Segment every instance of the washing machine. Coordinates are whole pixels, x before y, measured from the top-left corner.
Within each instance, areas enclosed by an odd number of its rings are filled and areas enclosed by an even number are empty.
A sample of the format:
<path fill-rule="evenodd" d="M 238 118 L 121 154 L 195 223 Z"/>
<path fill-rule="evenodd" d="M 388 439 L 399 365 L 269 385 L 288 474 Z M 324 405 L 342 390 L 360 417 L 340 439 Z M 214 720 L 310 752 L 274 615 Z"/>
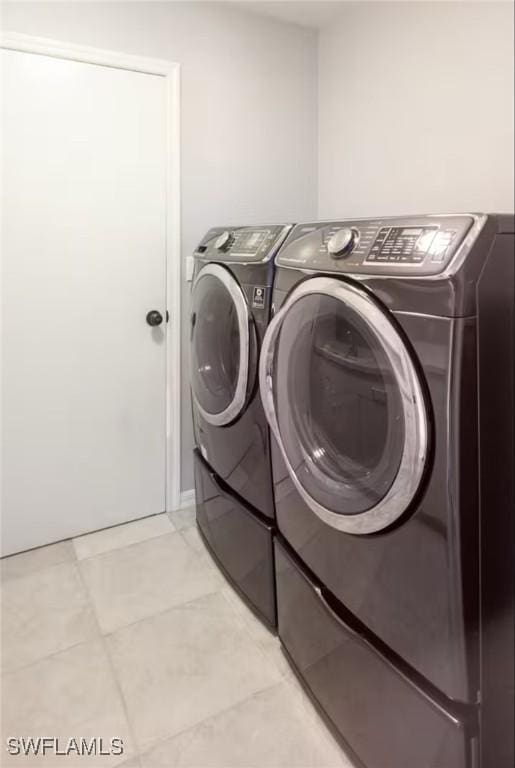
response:
<path fill-rule="evenodd" d="M 372 768 L 512 768 L 513 750 L 514 377 L 514 216 L 467 214 L 354 220 L 297 225 L 278 255 L 273 295 L 274 316 L 265 336 L 260 363 L 260 389 L 271 430 L 275 503 L 278 535 L 275 547 L 279 636 L 288 658 L 357 763 Z"/>
<path fill-rule="evenodd" d="M 258 362 L 261 344 L 269 321 L 275 256 L 291 228 L 290 224 L 267 226 L 210 229 L 194 253 L 194 270 L 191 300 L 191 385 L 195 444 L 194 459 L 197 522 L 200 532 L 220 567 L 263 621 L 272 628 L 276 626 L 276 613 L 272 538 L 274 530 L 274 505 L 271 472 L 269 431 L 259 395 Z"/>

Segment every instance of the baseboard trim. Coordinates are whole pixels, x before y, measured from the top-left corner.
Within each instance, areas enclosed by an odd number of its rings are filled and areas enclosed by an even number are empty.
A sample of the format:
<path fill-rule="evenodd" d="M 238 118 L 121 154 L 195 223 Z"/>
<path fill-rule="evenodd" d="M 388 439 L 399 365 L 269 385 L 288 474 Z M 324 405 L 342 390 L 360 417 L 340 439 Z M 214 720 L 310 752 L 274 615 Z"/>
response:
<path fill-rule="evenodd" d="M 192 506 L 195 504 L 195 489 L 189 489 L 191 490 L 181 491 L 180 496 L 179 503 L 181 508 Z"/>

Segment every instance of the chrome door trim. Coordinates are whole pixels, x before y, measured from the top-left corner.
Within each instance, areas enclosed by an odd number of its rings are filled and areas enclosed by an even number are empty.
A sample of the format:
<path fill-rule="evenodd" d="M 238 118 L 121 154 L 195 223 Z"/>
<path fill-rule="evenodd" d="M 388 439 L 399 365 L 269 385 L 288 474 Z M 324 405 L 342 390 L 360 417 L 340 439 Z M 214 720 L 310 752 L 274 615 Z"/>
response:
<path fill-rule="evenodd" d="M 266 333 L 262 348 L 260 364 L 260 390 L 266 416 L 280 449 L 290 476 L 299 494 L 314 513 L 327 524 L 341 531 L 354 534 L 366 534 L 379 531 L 389 526 L 403 514 L 416 493 L 421 480 L 428 452 L 428 423 L 422 387 L 408 350 L 394 325 L 377 303 L 361 288 L 333 277 L 314 277 L 305 281 L 295 288 L 271 322 Z M 335 512 L 323 506 L 310 496 L 298 479 L 286 452 L 280 433 L 275 410 L 273 386 L 275 350 L 282 324 L 288 312 L 295 303 L 304 297 L 312 294 L 322 294 L 339 300 L 356 312 L 375 334 L 392 367 L 400 392 L 405 425 L 405 438 L 402 456 L 397 474 L 385 496 L 373 507 L 361 513 L 346 516 Z"/>
<path fill-rule="evenodd" d="M 192 287 L 192 299 L 200 280 L 207 275 L 213 277 L 222 283 L 232 298 L 237 312 L 239 335 L 239 363 L 238 378 L 234 396 L 230 404 L 222 412 L 212 413 L 204 409 L 197 398 L 192 383 L 191 390 L 193 399 L 196 407 L 206 421 L 213 426 L 222 426 L 228 424 L 239 415 L 245 405 L 248 381 L 249 365 L 249 315 L 246 300 L 243 292 L 237 281 L 227 269 L 217 263 L 210 263 L 203 267 L 196 277 Z"/>

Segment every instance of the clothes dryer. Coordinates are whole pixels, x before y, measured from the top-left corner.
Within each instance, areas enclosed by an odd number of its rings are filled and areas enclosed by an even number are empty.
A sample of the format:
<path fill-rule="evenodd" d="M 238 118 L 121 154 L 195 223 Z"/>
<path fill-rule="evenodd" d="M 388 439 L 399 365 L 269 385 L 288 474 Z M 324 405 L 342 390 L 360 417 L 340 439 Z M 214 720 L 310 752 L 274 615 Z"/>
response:
<path fill-rule="evenodd" d="M 261 394 L 274 436 L 272 448 L 278 539 L 276 546 L 278 625 L 282 644 L 297 670 L 350 749 L 369 768 L 433 768 L 510 767 L 513 763 L 513 542 L 514 217 L 472 214 L 421 216 L 316 223 L 296 226 L 278 256 L 273 300 L 275 315 L 265 336 L 260 367 Z"/>

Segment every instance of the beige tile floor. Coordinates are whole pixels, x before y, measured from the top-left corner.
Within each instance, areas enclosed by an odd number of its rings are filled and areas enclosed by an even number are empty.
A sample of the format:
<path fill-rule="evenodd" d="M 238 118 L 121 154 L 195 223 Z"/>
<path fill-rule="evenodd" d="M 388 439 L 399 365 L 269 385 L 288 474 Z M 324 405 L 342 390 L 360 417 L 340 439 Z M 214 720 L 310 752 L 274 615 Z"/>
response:
<path fill-rule="evenodd" d="M 195 527 L 194 511 L 190 508 L 170 515 L 156 516 L 0 560 L 2 589 L 2 704 L 0 765 L 24 767 L 42 764 L 47 768 L 78 764 L 92 768 L 117 765 L 123 768 L 331 768 L 351 766 L 316 713 L 282 655 L 278 641 L 261 625 L 215 568 Z M 9 755 L 6 751 L 7 737 L 59 737 L 64 744 L 71 738 L 123 738 L 124 755 L 56 757 L 48 753 L 36 758 Z"/>

